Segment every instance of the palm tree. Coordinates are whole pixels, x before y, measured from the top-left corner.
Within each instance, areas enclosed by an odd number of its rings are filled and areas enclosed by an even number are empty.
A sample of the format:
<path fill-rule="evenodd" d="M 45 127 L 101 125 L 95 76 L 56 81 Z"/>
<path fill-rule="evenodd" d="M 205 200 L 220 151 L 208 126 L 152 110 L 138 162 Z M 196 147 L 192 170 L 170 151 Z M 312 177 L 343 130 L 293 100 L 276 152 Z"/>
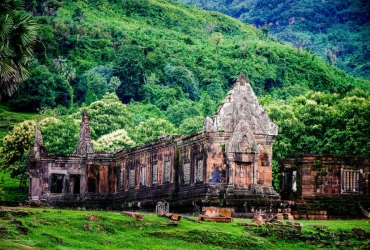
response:
<path fill-rule="evenodd" d="M 27 13 L 24 9 L 22 0 L 1 0 L 0 5 L 0 97 L 5 94 L 10 96 L 17 88 L 29 75 L 27 68 L 31 57 L 33 53 L 32 47 L 36 39 L 37 31 L 37 25 L 31 14 Z"/>

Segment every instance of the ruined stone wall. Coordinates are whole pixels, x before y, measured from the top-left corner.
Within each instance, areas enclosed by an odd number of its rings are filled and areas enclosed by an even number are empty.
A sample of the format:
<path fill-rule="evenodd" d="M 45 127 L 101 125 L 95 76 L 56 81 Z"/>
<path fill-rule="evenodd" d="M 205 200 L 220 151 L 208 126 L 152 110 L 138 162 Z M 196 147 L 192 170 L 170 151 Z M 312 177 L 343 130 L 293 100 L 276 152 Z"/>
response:
<path fill-rule="evenodd" d="M 175 179 L 176 148 L 175 137 L 163 137 L 155 142 L 125 151 L 126 152 L 115 159 L 120 162 L 120 170 L 122 175 L 121 190 L 138 189 L 145 187 L 155 186 L 167 183 L 173 183 Z"/>
<path fill-rule="evenodd" d="M 323 155 L 303 155 L 299 158 L 295 159 L 284 159 L 279 162 L 282 176 L 281 185 L 281 193 L 283 197 L 288 199 L 295 196 L 304 198 L 309 197 L 334 196 L 343 195 L 353 195 L 370 194 L 370 159 L 361 157 L 351 156 Z"/>

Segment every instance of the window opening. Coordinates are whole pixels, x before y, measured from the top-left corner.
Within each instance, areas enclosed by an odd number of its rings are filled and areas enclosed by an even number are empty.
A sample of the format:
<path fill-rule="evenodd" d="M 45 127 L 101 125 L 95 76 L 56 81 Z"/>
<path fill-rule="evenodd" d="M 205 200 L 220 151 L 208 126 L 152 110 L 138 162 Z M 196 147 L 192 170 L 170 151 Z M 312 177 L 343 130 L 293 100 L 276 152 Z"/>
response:
<path fill-rule="evenodd" d="M 140 171 L 140 184 L 141 186 L 145 186 L 146 184 L 146 166 L 141 166 Z"/>
<path fill-rule="evenodd" d="M 91 193 L 95 193 L 96 191 L 96 179 L 93 177 L 88 177 L 88 192 Z"/>
<path fill-rule="evenodd" d="M 169 182 L 170 182 L 171 176 L 171 161 L 165 161 L 164 164 L 164 181 L 163 181 L 164 183 Z"/>
<path fill-rule="evenodd" d="M 158 166 L 157 164 L 153 164 L 152 167 L 152 185 L 154 185 L 158 183 Z"/>
<path fill-rule="evenodd" d="M 358 193 L 360 188 L 360 170 L 352 170 L 344 169 L 342 172 L 342 193 Z"/>

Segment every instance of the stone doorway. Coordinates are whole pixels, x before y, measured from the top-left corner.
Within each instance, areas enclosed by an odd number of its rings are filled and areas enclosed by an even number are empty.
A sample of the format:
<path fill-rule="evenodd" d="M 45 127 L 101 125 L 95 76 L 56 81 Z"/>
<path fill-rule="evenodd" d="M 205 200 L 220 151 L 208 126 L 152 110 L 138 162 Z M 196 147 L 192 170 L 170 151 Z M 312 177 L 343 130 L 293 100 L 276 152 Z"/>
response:
<path fill-rule="evenodd" d="M 75 175 L 70 175 L 70 194 L 80 194 L 80 181 L 81 175 L 77 174 L 73 174 Z"/>
<path fill-rule="evenodd" d="M 64 179 L 65 175 L 63 174 L 52 174 L 51 183 L 51 193 L 62 193 L 64 189 L 64 185 L 65 177 Z"/>

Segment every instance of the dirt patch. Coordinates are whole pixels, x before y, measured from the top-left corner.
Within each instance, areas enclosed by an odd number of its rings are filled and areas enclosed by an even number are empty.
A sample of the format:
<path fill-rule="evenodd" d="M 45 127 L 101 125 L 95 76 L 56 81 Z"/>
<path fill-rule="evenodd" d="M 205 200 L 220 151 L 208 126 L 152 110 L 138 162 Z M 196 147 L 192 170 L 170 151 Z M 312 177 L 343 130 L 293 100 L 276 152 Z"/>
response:
<path fill-rule="evenodd" d="M 95 222 L 100 220 L 103 219 L 99 216 L 97 216 L 90 214 L 88 214 L 85 216 L 86 220 L 87 220 Z"/>

